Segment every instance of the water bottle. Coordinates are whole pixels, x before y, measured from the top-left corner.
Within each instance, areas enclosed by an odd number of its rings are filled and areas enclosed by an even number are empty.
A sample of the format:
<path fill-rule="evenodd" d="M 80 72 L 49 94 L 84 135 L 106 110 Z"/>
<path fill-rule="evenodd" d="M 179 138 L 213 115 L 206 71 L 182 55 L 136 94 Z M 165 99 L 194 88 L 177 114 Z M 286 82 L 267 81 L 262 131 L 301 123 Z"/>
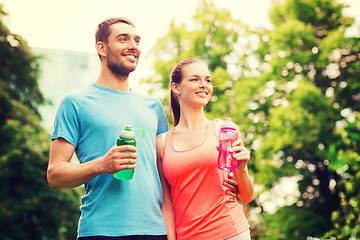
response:
<path fill-rule="evenodd" d="M 125 145 L 129 145 L 136 146 L 135 132 L 133 130 L 131 125 L 126 125 L 124 129 L 120 132 L 119 139 L 118 137 L 117 144 L 118 146 Z M 117 179 L 125 180 L 129 180 L 133 178 L 134 173 L 134 169 L 124 169 L 114 174 L 114 177 Z"/>
<path fill-rule="evenodd" d="M 236 169 L 238 164 L 237 160 L 233 158 L 233 153 L 230 153 L 229 150 L 232 146 L 232 145 L 238 138 L 237 126 L 231 120 L 231 118 L 226 118 L 224 122 L 221 124 L 219 136 L 219 146 L 218 165 L 219 169 L 223 170 L 232 171 Z"/>

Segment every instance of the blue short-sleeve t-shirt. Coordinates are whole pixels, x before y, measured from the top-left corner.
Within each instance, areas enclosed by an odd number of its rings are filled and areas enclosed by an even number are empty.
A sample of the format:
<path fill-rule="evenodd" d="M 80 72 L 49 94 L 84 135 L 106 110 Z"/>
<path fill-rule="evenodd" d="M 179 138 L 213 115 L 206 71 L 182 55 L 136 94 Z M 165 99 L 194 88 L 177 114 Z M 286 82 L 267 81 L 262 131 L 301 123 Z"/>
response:
<path fill-rule="evenodd" d="M 110 148 L 115 145 L 120 132 L 128 123 L 134 128 L 142 128 L 145 132 L 145 137 L 137 141 L 137 166 L 132 180 L 118 180 L 111 174 L 101 174 L 85 184 L 85 194 L 81 200 L 81 216 L 79 222 L 78 237 L 92 236 L 162 235 L 166 235 L 166 228 L 161 209 L 162 205 L 162 191 L 156 164 L 156 157 L 155 142 L 156 136 L 168 130 L 168 126 L 165 114 L 160 101 L 155 98 L 130 91 L 126 92 L 119 91 L 92 84 L 65 97 L 61 103 L 56 114 L 52 139 L 63 138 L 75 147 L 75 152 L 80 164 L 105 155 Z"/>

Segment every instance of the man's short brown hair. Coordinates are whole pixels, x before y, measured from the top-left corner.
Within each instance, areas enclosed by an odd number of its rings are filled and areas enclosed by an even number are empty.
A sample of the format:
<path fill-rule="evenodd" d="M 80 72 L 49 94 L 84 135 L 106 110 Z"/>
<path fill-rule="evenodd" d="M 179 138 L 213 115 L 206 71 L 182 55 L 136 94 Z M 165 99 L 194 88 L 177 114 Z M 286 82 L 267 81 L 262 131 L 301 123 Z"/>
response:
<path fill-rule="evenodd" d="M 134 24 L 129 20 L 123 17 L 118 17 L 116 18 L 110 18 L 105 20 L 98 25 L 95 36 L 96 43 L 100 41 L 107 43 L 109 35 L 111 34 L 111 31 L 109 29 L 112 24 L 121 23 L 119 22 L 127 24 L 135 28 Z"/>

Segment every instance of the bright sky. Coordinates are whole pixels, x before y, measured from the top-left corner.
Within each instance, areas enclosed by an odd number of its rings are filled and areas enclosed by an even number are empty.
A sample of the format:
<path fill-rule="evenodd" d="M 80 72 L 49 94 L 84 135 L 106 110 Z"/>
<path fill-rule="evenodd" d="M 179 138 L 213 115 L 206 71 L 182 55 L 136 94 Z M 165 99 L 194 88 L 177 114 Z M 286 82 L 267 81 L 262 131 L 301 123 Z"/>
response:
<path fill-rule="evenodd" d="M 0 0 L 8 16 L 5 23 L 13 33 L 19 34 L 29 43 L 30 47 L 41 48 L 60 49 L 82 51 L 95 53 L 94 42 L 94 34 L 97 24 L 107 18 L 117 16 L 123 16 L 129 18 L 135 25 L 142 38 L 141 46 L 143 54 L 143 58 L 156 42 L 157 39 L 164 36 L 168 31 L 171 20 L 175 19 L 176 23 L 191 23 L 191 18 L 194 14 L 198 5 L 198 0 L 184 0 L 180 1 L 170 0 L 103 0 L 101 1 L 93 0 Z M 267 16 L 272 0 L 214 0 L 215 5 L 219 8 L 230 10 L 234 19 L 238 19 L 251 26 L 260 26 L 271 27 Z M 355 17 L 356 13 L 360 12 L 360 0 L 342 0 L 352 5 L 347 14 Z"/>
<path fill-rule="evenodd" d="M 5 10 L 9 13 L 7 24 L 11 31 L 20 34 L 29 42 L 30 46 L 35 47 L 74 50 L 94 52 L 94 34 L 97 24 L 107 18 L 117 16 L 123 16 L 128 18 L 133 21 L 138 31 L 143 38 L 141 43 L 143 50 L 146 51 L 154 45 L 156 40 L 166 34 L 172 19 L 175 18 L 177 23 L 190 22 L 191 18 L 194 14 L 198 4 L 197 0 L 184 0 L 180 1 L 170 0 L 125 0 L 105 0 L 101 1 L 89 0 L 64 0 L 60 1 L 50 0 L 0 0 L 0 3 L 4 3 Z M 270 6 L 271 0 L 254 0 L 250 1 L 238 0 L 215 0 L 215 4 L 221 8 L 232 9 L 236 9 L 236 13 L 233 13 L 233 17 L 258 25 L 268 24 L 267 12 Z"/>
<path fill-rule="evenodd" d="M 5 22 L 11 32 L 21 35 L 28 43 L 30 47 L 52 49 L 71 50 L 92 53 L 96 54 L 94 43 L 94 36 L 97 25 L 102 21 L 110 17 L 123 16 L 131 20 L 135 25 L 138 32 L 142 38 L 140 45 L 142 52 L 137 70 L 130 75 L 133 89 L 145 93 L 147 91 L 144 85 L 140 86 L 137 82 L 154 74 L 153 61 L 149 54 L 150 49 L 155 45 L 157 40 L 167 34 L 171 21 L 175 19 L 176 24 L 186 23 L 186 25 L 191 27 L 192 19 L 201 0 L 106 0 L 99 1 L 95 0 L 0 0 L 3 5 L 3 9 L 8 13 Z M 272 28 L 267 15 L 273 0 L 214 0 L 214 4 L 220 9 L 226 9 L 230 11 L 234 19 L 240 20 L 251 27 L 262 26 L 266 28 Z M 345 13 L 353 17 L 357 17 L 358 26 L 355 30 L 359 35 L 360 29 L 360 19 L 357 15 L 360 11 L 360 0 L 337 0 L 350 4 L 350 8 L 346 9 Z"/>

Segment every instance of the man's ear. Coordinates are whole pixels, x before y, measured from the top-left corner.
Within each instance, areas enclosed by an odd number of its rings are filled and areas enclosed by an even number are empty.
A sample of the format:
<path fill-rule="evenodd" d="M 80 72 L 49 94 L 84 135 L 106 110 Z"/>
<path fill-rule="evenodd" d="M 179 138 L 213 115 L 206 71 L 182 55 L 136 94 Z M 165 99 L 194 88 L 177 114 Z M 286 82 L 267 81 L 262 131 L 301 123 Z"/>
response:
<path fill-rule="evenodd" d="M 96 43 L 96 48 L 98 55 L 105 57 L 106 57 L 106 47 L 104 42 L 100 41 Z"/>
<path fill-rule="evenodd" d="M 181 95 L 181 94 L 178 86 L 179 85 L 174 82 L 171 83 L 171 88 L 173 92 L 179 95 Z"/>

